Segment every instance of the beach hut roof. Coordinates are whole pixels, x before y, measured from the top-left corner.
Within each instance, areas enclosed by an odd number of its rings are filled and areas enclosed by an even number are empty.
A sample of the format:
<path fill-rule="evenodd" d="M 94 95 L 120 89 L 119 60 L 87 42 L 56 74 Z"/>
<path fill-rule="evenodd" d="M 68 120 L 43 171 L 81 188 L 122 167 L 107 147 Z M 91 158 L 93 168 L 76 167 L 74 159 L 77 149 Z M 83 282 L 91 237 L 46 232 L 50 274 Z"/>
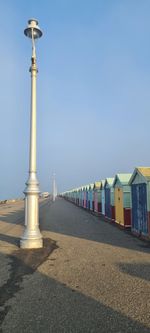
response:
<path fill-rule="evenodd" d="M 105 180 L 102 180 L 101 183 L 101 188 L 100 186 L 101 190 L 104 186 L 105 182 Z"/>
<path fill-rule="evenodd" d="M 92 184 L 89 184 L 89 188 L 90 190 L 94 188 L 94 183 L 90 183 Z"/>
<path fill-rule="evenodd" d="M 114 179 L 113 185 L 114 187 L 118 179 L 122 185 L 128 185 L 130 179 L 132 175 L 131 173 L 126 173 L 124 174 L 116 174 L 115 178 Z"/>
<path fill-rule="evenodd" d="M 104 188 L 106 185 L 107 184 L 111 187 L 112 186 L 114 181 L 114 177 L 112 178 L 107 178 L 105 179 Z"/>
<path fill-rule="evenodd" d="M 91 185 L 85 185 L 81 188 L 84 190 L 90 189 L 89 188 L 89 186 Z"/>
<path fill-rule="evenodd" d="M 101 181 L 96 181 L 94 184 L 94 189 L 100 189 L 101 185 Z"/>
<path fill-rule="evenodd" d="M 81 190 L 83 191 L 84 187 L 85 186 L 81 186 Z"/>
<path fill-rule="evenodd" d="M 129 184 L 131 185 L 137 173 L 141 176 L 145 178 L 146 181 L 150 181 L 150 167 L 136 167 L 130 179 Z"/>
<path fill-rule="evenodd" d="M 150 180 L 150 167 L 139 167 L 137 168 L 140 173 L 148 180 Z"/>

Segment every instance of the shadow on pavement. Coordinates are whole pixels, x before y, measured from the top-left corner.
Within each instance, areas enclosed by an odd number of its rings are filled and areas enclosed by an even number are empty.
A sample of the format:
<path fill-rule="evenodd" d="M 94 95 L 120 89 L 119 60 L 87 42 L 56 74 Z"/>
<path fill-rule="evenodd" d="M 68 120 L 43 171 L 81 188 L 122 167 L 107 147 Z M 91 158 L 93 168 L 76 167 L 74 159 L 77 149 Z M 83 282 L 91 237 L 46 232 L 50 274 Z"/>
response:
<path fill-rule="evenodd" d="M 39 265 L 47 259 L 50 254 L 56 247 L 55 242 L 48 240 L 45 244 L 45 249 L 48 245 L 51 247 L 44 256 L 42 249 L 33 251 L 29 250 L 15 251 L 12 255 L 8 257 L 10 263 L 10 276 L 0 289 L 0 317 L 2 332 L 21 333 L 34 332 L 39 333 L 44 332 L 59 333 L 63 332 L 74 333 L 109 333 L 129 333 L 133 332 L 140 333 L 150 333 L 150 328 L 139 322 L 134 320 L 123 314 L 81 293 L 80 290 L 72 289 L 65 285 L 35 270 Z"/>
<path fill-rule="evenodd" d="M 150 253 L 150 243 L 139 239 L 135 237 L 123 230 L 121 230 L 115 226 L 102 220 L 102 219 L 91 214 L 87 211 L 82 209 L 67 201 L 63 199 L 58 198 L 52 205 L 47 205 L 47 211 L 44 212 L 44 215 L 40 213 L 40 223 L 42 230 L 47 230 L 52 232 L 70 236 L 98 242 L 128 249 L 143 252 Z"/>
<path fill-rule="evenodd" d="M 22 209 L 18 209 L 18 210 L 13 208 L 11 212 L 8 212 L 5 214 L 0 215 L 0 223 L 1 221 L 7 223 L 14 225 L 12 224 L 23 224 L 24 220 L 24 208 Z M 19 214 L 19 218 L 18 216 Z"/>
<path fill-rule="evenodd" d="M 149 281 L 150 281 L 150 265 L 147 263 L 119 263 L 117 266 L 121 272 L 125 273 L 126 274 L 130 275 L 134 277 L 137 277 L 144 280 Z"/>
<path fill-rule="evenodd" d="M 19 246 L 19 243 L 20 239 L 18 237 L 12 236 L 5 234 L 1 234 L 0 232 L 0 241 L 4 242 L 18 246 Z"/>

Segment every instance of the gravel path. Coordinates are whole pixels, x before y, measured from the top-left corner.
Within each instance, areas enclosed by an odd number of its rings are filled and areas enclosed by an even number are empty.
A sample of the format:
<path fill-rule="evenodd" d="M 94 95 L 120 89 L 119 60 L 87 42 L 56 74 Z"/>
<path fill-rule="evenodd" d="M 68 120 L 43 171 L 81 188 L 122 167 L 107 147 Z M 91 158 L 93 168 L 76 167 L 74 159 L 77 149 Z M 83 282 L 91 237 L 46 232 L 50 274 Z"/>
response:
<path fill-rule="evenodd" d="M 55 241 L 57 245 L 53 251 L 37 269 L 30 272 L 24 271 L 24 275 L 18 283 L 18 289 L 14 291 L 4 305 L 2 332 L 7 333 L 34 332 L 67 333 L 90 332 L 123 333 L 133 332 L 146 333 L 150 332 L 150 245 L 107 223 L 85 211 L 62 199 L 58 199 L 54 204 L 46 200 L 42 205 L 40 211 L 40 224 L 44 237 Z M 14 234 L 14 226 L 18 238 L 22 230 L 21 221 L 23 220 L 22 211 L 17 211 L 17 207 L 11 218 L 14 222 L 11 232 L 5 229 L 11 221 L 3 226 L 3 233 L 9 233 L 9 237 L 0 237 L 0 251 L 1 261 L 7 268 L 1 285 L 6 282 L 13 269 L 22 265 L 23 259 L 17 261 L 17 265 L 13 265 L 14 261 L 12 250 Z M 10 217 L 10 213 L 5 216 L 6 221 Z M 15 220 L 20 221 L 19 225 L 15 224 Z M 11 245 L 7 251 L 7 243 Z"/>

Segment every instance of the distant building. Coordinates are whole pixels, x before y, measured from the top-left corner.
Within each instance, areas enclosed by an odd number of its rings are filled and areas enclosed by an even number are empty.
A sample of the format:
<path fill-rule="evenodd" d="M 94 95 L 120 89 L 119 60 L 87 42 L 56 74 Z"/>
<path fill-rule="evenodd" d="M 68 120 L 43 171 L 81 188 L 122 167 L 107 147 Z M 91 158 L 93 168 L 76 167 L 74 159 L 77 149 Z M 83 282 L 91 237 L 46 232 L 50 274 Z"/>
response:
<path fill-rule="evenodd" d="M 49 192 L 42 192 L 41 195 L 42 198 L 47 198 L 49 196 Z"/>

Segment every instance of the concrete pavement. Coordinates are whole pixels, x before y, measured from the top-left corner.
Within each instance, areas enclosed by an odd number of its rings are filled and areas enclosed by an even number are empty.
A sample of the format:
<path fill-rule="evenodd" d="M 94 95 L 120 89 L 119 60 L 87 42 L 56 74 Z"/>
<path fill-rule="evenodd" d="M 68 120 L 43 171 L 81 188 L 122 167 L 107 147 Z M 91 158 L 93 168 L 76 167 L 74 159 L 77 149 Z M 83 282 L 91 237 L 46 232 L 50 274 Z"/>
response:
<path fill-rule="evenodd" d="M 22 202 L 11 205 L 0 207 L 0 258 L 1 262 L 0 281 L 0 307 L 1 332 L 40 332 L 67 332 L 111 332 L 117 333 L 122 332 L 133 332 L 145 333 L 150 332 L 150 248 L 149 244 L 137 239 L 125 232 L 120 230 L 66 201 L 59 199 L 53 203 L 48 200 L 41 201 L 40 216 L 40 224 L 45 240 L 45 252 L 35 250 L 28 255 L 17 247 L 19 237 L 22 233 L 24 215 Z"/>

